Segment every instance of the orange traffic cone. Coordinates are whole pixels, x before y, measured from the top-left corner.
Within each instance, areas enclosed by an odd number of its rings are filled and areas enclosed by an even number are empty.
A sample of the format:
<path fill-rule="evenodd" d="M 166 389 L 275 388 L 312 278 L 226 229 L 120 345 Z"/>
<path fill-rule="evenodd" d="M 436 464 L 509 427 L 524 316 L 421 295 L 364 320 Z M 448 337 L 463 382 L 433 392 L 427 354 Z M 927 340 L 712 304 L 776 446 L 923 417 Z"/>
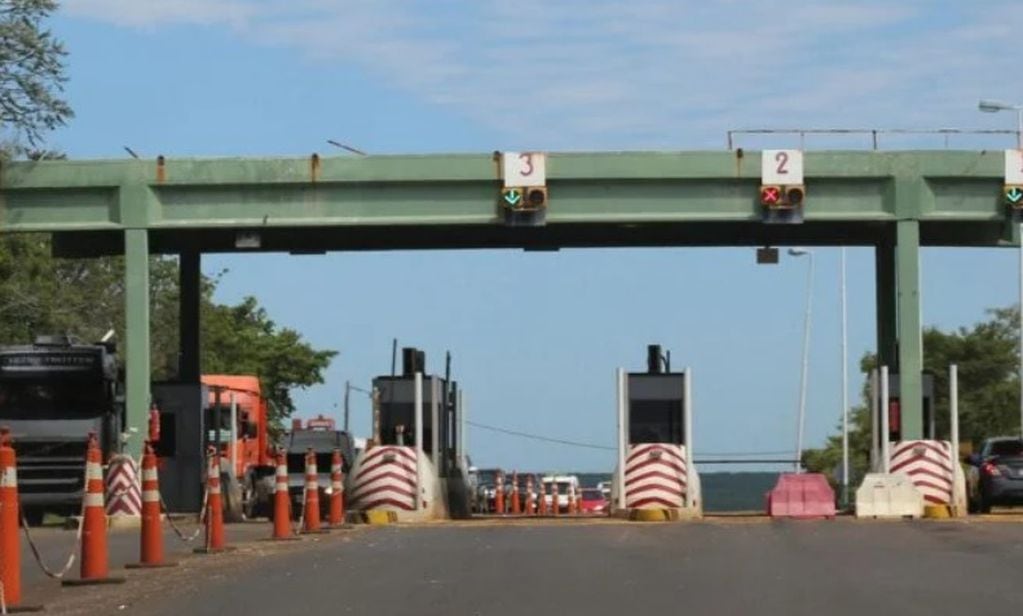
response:
<path fill-rule="evenodd" d="M 272 540 L 298 540 L 292 533 L 291 520 L 291 504 L 286 455 L 283 449 L 278 449 L 275 458 L 276 465 Z"/>
<path fill-rule="evenodd" d="M 556 516 L 560 515 L 560 508 L 558 488 L 557 483 L 552 481 L 552 485 L 551 489 L 552 495 L 552 515 Z"/>
<path fill-rule="evenodd" d="M 547 515 L 548 508 L 546 498 L 546 486 L 541 479 L 539 486 L 539 493 L 538 514 L 542 516 Z"/>
<path fill-rule="evenodd" d="M 577 505 L 575 491 L 574 486 L 570 486 L 567 488 L 568 492 L 567 499 L 568 497 L 568 508 L 567 510 L 570 515 L 573 515 L 577 513 Z"/>
<path fill-rule="evenodd" d="M 499 471 L 496 477 L 495 496 L 495 513 L 500 514 L 505 514 L 504 482 L 504 473 Z"/>
<path fill-rule="evenodd" d="M 303 533 L 317 533 L 328 532 L 321 528 L 318 473 L 315 454 L 313 448 L 308 448 L 305 461 L 305 497 L 303 513 L 304 522 Z"/>
<path fill-rule="evenodd" d="M 62 580 L 63 585 L 71 586 L 116 583 L 123 583 L 125 578 L 109 577 L 107 533 L 107 521 L 104 500 L 104 477 L 102 465 L 102 454 L 95 433 L 90 433 L 86 453 L 86 485 L 83 497 L 84 501 L 82 526 L 80 580 Z"/>
<path fill-rule="evenodd" d="M 536 512 L 536 499 L 534 477 L 532 474 L 527 477 L 527 483 L 526 485 L 527 493 L 525 513 L 528 515 L 534 515 Z"/>
<path fill-rule="evenodd" d="M 19 505 L 16 468 L 16 453 L 12 446 L 9 429 L 0 427 L 0 583 L 3 593 L 3 606 L 8 612 L 31 611 L 40 611 L 42 606 L 25 606 L 21 604 L 20 548 L 19 537 Z"/>
<path fill-rule="evenodd" d="M 174 566 L 178 563 L 164 561 L 164 547 L 161 523 L 161 508 L 157 464 L 157 459 L 150 442 L 146 442 L 142 461 L 142 513 L 140 563 L 126 565 L 126 568 L 152 568 Z"/>
<path fill-rule="evenodd" d="M 339 527 L 343 525 L 344 519 L 343 490 L 343 461 L 340 449 L 334 449 L 333 453 L 331 469 L 331 491 L 329 515 L 329 525 L 332 527 Z"/>
<path fill-rule="evenodd" d="M 511 513 L 516 514 L 521 514 L 521 506 L 517 471 L 514 471 L 512 477 L 511 504 Z"/>
<path fill-rule="evenodd" d="M 208 462 L 207 471 L 207 501 L 205 527 L 205 547 L 194 548 L 194 552 L 208 554 L 231 550 L 226 544 L 224 528 L 222 498 L 220 476 L 220 453 L 211 445 L 207 451 Z"/>

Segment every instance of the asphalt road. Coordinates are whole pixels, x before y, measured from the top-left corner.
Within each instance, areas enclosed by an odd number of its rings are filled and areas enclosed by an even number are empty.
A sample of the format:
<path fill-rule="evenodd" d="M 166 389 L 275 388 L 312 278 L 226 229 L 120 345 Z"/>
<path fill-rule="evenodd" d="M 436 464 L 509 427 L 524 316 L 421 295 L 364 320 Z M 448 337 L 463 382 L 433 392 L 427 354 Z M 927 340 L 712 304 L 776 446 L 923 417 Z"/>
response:
<path fill-rule="evenodd" d="M 1023 604 L 1023 524 L 1017 522 L 871 522 L 848 520 L 801 522 L 750 521 L 742 518 L 673 524 L 559 521 L 538 524 L 473 522 L 444 525 L 363 528 L 285 545 L 260 543 L 230 555 L 189 559 L 172 573 L 146 572 L 122 587 L 98 589 L 68 612 L 64 598 L 48 610 L 54 613 L 122 613 L 147 615 L 300 614 L 461 615 L 584 614 L 687 613 L 691 614 L 826 615 L 984 613 L 1004 613 Z"/>

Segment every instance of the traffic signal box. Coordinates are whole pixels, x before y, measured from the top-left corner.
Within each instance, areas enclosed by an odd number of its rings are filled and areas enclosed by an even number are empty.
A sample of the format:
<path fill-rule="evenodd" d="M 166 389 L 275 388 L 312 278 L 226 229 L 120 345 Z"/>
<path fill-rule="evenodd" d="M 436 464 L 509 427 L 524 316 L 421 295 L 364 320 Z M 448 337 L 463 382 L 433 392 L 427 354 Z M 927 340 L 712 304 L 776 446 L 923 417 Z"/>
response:
<path fill-rule="evenodd" d="M 548 201 L 548 192 L 546 186 L 535 186 L 533 187 L 506 187 L 501 190 L 499 201 L 505 224 L 516 226 L 538 226 L 544 224 Z"/>
<path fill-rule="evenodd" d="M 759 197 L 764 223 L 788 224 L 799 223 L 803 222 L 803 205 L 805 198 L 805 186 L 801 184 L 797 185 L 760 185 Z"/>

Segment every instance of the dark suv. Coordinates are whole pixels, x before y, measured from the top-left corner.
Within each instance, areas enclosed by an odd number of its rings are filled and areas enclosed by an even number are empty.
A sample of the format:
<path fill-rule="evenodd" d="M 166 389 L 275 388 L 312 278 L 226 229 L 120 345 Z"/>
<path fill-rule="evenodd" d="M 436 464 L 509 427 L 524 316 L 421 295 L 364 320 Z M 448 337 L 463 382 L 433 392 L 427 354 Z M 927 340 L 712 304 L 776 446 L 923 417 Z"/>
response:
<path fill-rule="evenodd" d="M 1023 505 L 1023 441 L 1018 437 L 997 437 L 984 440 L 979 452 L 970 456 L 969 460 L 968 487 L 970 509 L 976 512 L 987 513 L 994 506 Z"/>

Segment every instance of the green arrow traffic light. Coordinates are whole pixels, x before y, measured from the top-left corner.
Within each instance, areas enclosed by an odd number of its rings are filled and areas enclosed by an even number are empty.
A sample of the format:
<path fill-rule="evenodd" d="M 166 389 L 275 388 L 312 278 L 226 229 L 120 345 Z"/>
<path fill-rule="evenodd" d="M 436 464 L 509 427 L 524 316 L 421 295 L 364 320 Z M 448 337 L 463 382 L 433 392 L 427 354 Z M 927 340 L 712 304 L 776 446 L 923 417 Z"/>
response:
<path fill-rule="evenodd" d="M 502 191 L 502 198 L 507 205 L 511 207 L 517 206 L 522 201 L 522 189 L 518 188 L 507 188 Z"/>
<path fill-rule="evenodd" d="M 1004 193 L 1004 197 L 1007 204 L 1011 206 L 1019 206 L 1023 205 L 1023 189 L 1019 186 L 1006 186 Z"/>

